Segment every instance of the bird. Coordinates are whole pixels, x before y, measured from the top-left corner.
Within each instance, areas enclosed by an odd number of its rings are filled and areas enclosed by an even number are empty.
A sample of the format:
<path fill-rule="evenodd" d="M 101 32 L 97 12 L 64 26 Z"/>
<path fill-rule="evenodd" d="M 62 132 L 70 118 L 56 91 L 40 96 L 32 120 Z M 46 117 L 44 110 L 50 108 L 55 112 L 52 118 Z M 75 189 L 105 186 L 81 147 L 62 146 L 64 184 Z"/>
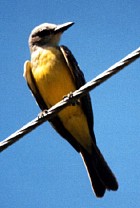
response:
<path fill-rule="evenodd" d="M 75 23 L 73 22 L 67 22 L 62 24 L 58 24 L 44 23 L 34 28 L 29 37 L 29 46 L 31 57 L 30 62 L 28 59 L 24 64 L 24 77 L 26 82 L 42 112 L 49 109 L 58 102 L 62 100 L 65 96 L 79 88 L 86 83 L 84 75 L 71 51 L 65 45 L 59 45 L 60 39 L 63 33 Z M 75 103 L 66 107 L 53 117 L 49 121 L 52 126 L 61 136 L 63 138 L 69 142 L 72 146 L 81 156 L 86 168 L 91 184 L 93 191 L 97 197 L 103 197 L 107 189 L 108 190 L 116 191 L 118 188 L 118 183 L 116 178 L 103 156 L 97 145 L 93 127 L 94 121 L 91 100 L 89 93 L 87 93 Z M 83 56 L 86 57 L 86 52 Z"/>

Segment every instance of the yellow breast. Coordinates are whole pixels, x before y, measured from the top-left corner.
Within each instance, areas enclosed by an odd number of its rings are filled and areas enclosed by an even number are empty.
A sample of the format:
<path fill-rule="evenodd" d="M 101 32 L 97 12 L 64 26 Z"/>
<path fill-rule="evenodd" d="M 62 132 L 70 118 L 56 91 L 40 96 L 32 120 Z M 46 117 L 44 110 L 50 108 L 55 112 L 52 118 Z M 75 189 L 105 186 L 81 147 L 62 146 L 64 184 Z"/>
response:
<path fill-rule="evenodd" d="M 58 102 L 63 99 L 64 96 L 71 92 L 76 90 L 76 87 L 74 81 L 73 76 L 65 61 L 65 60 L 62 54 L 58 48 L 49 48 L 41 50 L 36 54 L 36 55 L 32 57 L 32 72 L 38 88 L 40 93 L 44 100 L 46 104 L 49 108 Z M 73 106 L 69 106 L 67 107 L 58 114 L 65 127 L 79 142 L 85 146 L 90 146 L 91 142 L 86 116 L 84 114 L 80 105 L 77 105 Z"/>
<path fill-rule="evenodd" d="M 55 48 L 51 48 L 44 50 L 40 51 L 40 52 L 36 58 L 35 65 L 35 68 L 33 65 L 32 71 L 40 92 L 43 98 L 49 106 L 47 107 L 50 107 L 56 103 L 57 102 L 63 99 L 63 96 L 68 94 L 71 91 L 73 91 L 77 88 L 75 88 L 72 76 L 66 64 L 63 56 L 59 50 Z"/>

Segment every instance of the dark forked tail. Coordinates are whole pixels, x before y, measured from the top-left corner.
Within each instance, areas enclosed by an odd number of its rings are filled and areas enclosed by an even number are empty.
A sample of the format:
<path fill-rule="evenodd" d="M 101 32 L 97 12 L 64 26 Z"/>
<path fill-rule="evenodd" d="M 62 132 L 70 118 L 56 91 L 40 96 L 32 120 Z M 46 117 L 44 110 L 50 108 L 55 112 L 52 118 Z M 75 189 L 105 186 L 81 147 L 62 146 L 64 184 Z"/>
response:
<path fill-rule="evenodd" d="M 89 177 L 94 191 L 97 197 L 103 197 L 104 194 L 106 190 L 111 190 L 116 191 L 118 188 L 118 184 L 116 179 L 114 175 L 102 155 L 99 149 L 95 144 L 93 147 L 93 149 L 92 154 L 89 154 L 86 150 L 82 148 L 81 151 L 81 155 L 84 161 Z"/>

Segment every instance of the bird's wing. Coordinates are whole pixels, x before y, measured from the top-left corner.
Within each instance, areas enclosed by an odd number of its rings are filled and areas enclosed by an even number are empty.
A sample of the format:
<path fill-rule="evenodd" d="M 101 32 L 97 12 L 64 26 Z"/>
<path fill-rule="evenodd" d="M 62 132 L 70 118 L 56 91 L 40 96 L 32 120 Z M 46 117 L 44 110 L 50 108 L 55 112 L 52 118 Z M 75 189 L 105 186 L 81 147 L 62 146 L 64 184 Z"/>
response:
<path fill-rule="evenodd" d="M 35 82 L 35 81 L 32 74 L 31 62 L 30 61 L 26 61 L 24 64 L 24 73 L 23 75 L 28 85 L 28 86 L 36 100 L 37 103 L 42 110 L 44 110 L 48 109 L 41 95 L 40 94 Z"/>
<path fill-rule="evenodd" d="M 76 87 L 76 89 L 78 89 L 86 83 L 83 72 L 80 69 L 76 60 L 70 50 L 65 46 L 60 46 L 60 49 L 70 70 L 74 80 Z M 89 93 L 88 93 L 85 95 L 80 99 L 81 101 L 82 108 L 85 114 L 87 119 L 90 132 L 91 136 L 92 137 L 94 142 L 96 143 L 94 134 L 93 129 L 93 115 L 91 101 Z"/>

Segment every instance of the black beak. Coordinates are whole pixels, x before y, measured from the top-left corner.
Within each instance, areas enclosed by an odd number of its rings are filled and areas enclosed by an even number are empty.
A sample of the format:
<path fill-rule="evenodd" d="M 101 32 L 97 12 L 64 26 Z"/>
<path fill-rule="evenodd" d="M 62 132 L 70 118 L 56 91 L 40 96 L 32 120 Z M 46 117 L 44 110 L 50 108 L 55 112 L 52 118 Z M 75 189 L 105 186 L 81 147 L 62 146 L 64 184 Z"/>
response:
<path fill-rule="evenodd" d="M 57 26 L 54 30 L 55 34 L 56 33 L 62 32 L 62 33 L 74 24 L 73 22 L 68 22 L 63 24 L 57 25 Z"/>

